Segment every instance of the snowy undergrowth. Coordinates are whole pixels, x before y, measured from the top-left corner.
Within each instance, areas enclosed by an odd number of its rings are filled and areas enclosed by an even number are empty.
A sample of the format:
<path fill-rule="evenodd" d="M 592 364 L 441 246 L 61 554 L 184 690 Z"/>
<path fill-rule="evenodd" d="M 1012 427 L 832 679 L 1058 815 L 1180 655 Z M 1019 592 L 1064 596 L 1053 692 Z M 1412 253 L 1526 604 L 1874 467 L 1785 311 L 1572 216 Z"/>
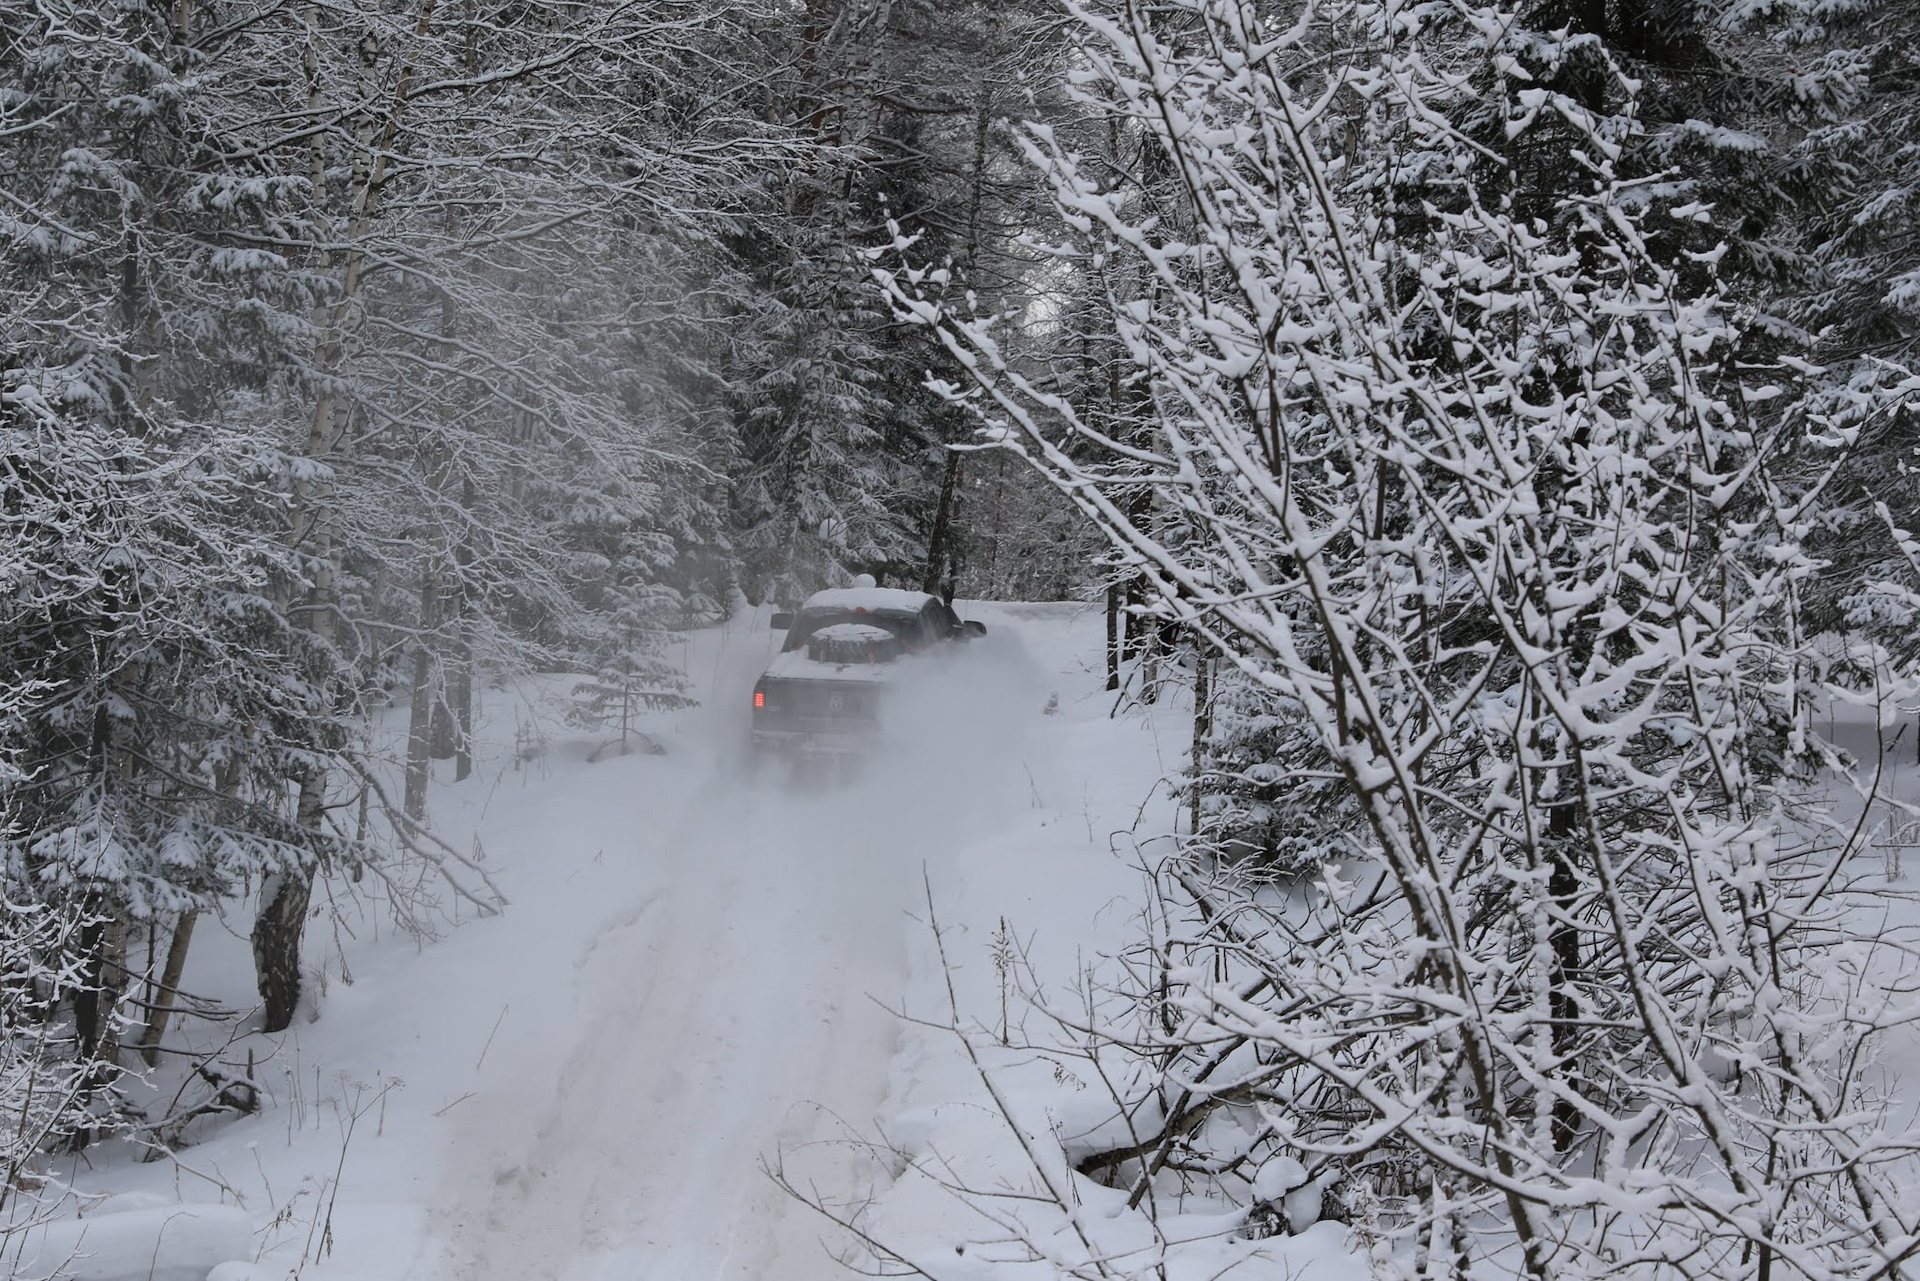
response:
<path fill-rule="evenodd" d="M 1240 1124 L 1230 1107 L 1204 1120 L 1192 1148 L 1251 1158 L 1215 1171 L 1172 1165 L 1141 1181 L 1138 1161 L 1120 1161 L 1113 1187 L 1074 1168 L 1089 1156 L 1120 1154 L 1167 1124 L 1154 1102 L 1184 1079 L 1177 1063 L 1164 1073 L 1129 1045 L 1127 1031 L 1153 1010 L 1154 959 L 1141 945 L 1180 932 L 1179 922 L 1143 920 L 1143 912 L 1193 910 L 1168 880 L 1153 890 L 1154 873 L 1194 864 L 1168 858 L 1178 821 L 1158 783 L 1175 772 L 1191 731 L 1191 707 L 1181 691 L 1114 724 L 1095 672 L 1065 676 L 1062 711 L 1032 759 L 1029 820 L 971 851 L 965 865 L 933 892 L 914 957 L 913 1017 L 875 1147 L 891 1178 L 883 1195 L 851 1220 L 866 1247 L 853 1261 L 882 1275 L 916 1275 L 944 1281 L 1076 1278 L 1355 1278 L 1391 1275 L 1405 1261 L 1358 1205 L 1337 1202 L 1332 1183 L 1284 1156 L 1266 1156 L 1259 1124 Z M 1875 832 L 1845 872 L 1858 891 L 1875 893 L 1888 936 L 1912 937 L 1920 923 L 1919 757 L 1910 713 L 1878 726 L 1872 709 L 1829 705 L 1819 713 L 1825 734 L 1881 785 L 1865 824 Z M 1890 1103 L 1889 1133 L 1910 1133 L 1919 1107 L 1908 1085 L 1920 1070 L 1920 1033 L 1903 1026 L 1886 1037 L 1874 1061 L 1860 1065 Z M 1310 880 L 1269 885 L 1246 898 L 1294 918 L 1318 891 Z M 1835 774 L 1814 785 L 1843 826 L 1861 813 L 1848 781 Z M 1257 1068 L 1251 1044 L 1217 1073 L 1226 1081 Z M 1366 879 L 1369 865 L 1353 860 L 1336 870 L 1345 878 Z M 1909 984 L 1890 970 L 1875 980 L 1892 993 Z M 1095 816 L 1121 816 L 1126 824 L 1102 830 Z"/>
<path fill-rule="evenodd" d="M 1130 1206 L 1128 1189 L 1108 1187 L 1072 1169 L 1084 1156 L 1129 1141 L 1127 1111 L 1146 1092 L 1118 1055 L 1100 1052 L 1084 1028 L 1127 1017 L 1128 963 L 1154 931 L 1144 916 L 1155 866 L 1170 852 L 1178 802 L 1166 782 L 1184 767 L 1193 727 L 1186 691 L 1170 684 L 1157 705 L 1105 691 L 1099 665 L 1101 616 L 1069 607 L 1011 606 L 974 615 L 1021 630 L 1058 695 L 1057 711 L 1030 730 L 1021 760 L 1025 805 L 927 884 L 912 948 L 908 1024 L 877 1129 L 867 1136 L 888 1176 L 877 1199 L 849 1218 L 864 1242 L 850 1260 L 866 1270 L 958 1281 L 992 1278 L 1279 1278 L 1308 1274 L 1334 1281 L 1368 1274 L 1348 1248 L 1345 1228 L 1302 1211 L 1299 1234 L 1252 1239 L 1244 1206 L 1206 1196 L 1174 1175 L 1158 1181 L 1151 1198 Z"/>
<path fill-rule="evenodd" d="M 1168 1170 L 1137 1199 L 1071 1168 L 1156 1122 L 1117 1105 L 1153 1097 L 1143 1066 L 1077 1029 L 1131 1017 L 1115 989 L 1142 983 L 1141 944 L 1166 930 L 1142 919 L 1150 871 L 1167 851 L 1177 806 L 1164 781 L 1183 767 L 1192 712 L 1181 690 L 1115 718 L 1099 671 L 1100 616 L 1071 606 L 979 605 L 961 611 L 991 626 L 989 642 L 896 700 L 897 716 L 939 731 L 905 738 L 861 777 L 821 790 L 742 778 L 744 696 L 775 640 L 758 618 L 688 637 L 678 649 L 703 705 L 648 724 L 668 752 L 591 760 L 602 741 L 565 724 L 565 679 L 488 691 L 476 777 L 437 790 L 435 825 L 457 848 L 478 850 L 511 904 L 498 918 L 448 920 L 430 943 L 395 931 L 367 882 L 331 886 L 341 921 L 317 920 L 306 958 L 319 1012 L 273 1038 L 192 1020 L 177 1042 L 251 1074 L 263 1093 L 259 1115 L 197 1120 L 172 1158 L 143 1164 L 128 1147 L 99 1147 L 67 1168 L 83 1209 L 42 1236 L 12 1242 L 11 1275 L 215 1280 L 706 1277 L 825 1281 L 852 1265 L 960 1281 L 982 1278 L 1370 1276 L 1341 1223 L 1313 1221 L 1313 1188 L 1290 1195 L 1285 1164 L 1244 1172 L 1287 1223 L 1249 1225 L 1247 1202 Z M 224 928 L 201 939 L 186 989 L 237 1010 L 251 1003 L 245 939 Z M 850 1235 L 777 1186 L 764 1165 L 856 1231 Z M 156 1102 L 179 1086 L 178 1066 L 156 1074 Z"/>
<path fill-rule="evenodd" d="M 101 1146 L 67 1168 L 82 1209 L 48 1234 L 14 1241 L 13 1274 L 193 1281 L 275 1278 L 779 1277 L 823 1281 L 877 1257 L 766 1178 L 764 1163 L 935 1277 L 1042 1276 L 1013 1238 L 1039 1242 L 1069 1275 L 1093 1249 L 1131 1268 L 1159 1247 L 1151 1220 L 1065 1165 L 1112 1113 L 1110 1095 L 1024 993 L 1071 1010 L 1085 966 L 1138 941 L 1143 887 L 1134 842 L 1172 824 L 1174 803 L 1158 781 L 1180 769 L 1190 711 L 1178 700 L 1117 720 L 1099 679 L 1100 617 L 1071 606 L 962 606 L 993 629 L 989 639 L 896 699 L 896 716 L 936 731 L 906 736 L 860 777 L 823 790 L 743 779 L 745 693 L 776 641 L 759 616 L 677 642 L 700 706 L 646 724 L 667 752 L 590 760 L 602 741 L 566 725 L 564 679 L 486 691 L 474 778 L 435 787 L 435 830 L 480 857 L 510 904 L 492 919 L 456 909 L 431 942 L 394 930 L 371 878 L 315 896 L 342 911 L 310 929 L 307 965 L 317 1006 L 279 1037 L 194 1019 L 175 1039 L 258 1083 L 260 1113 L 196 1120 L 168 1159 L 142 1163 L 130 1147 Z M 1342 1253 L 1332 1226 L 1289 1241 L 1239 1242 L 1223 1206 L 1163 1213 L 1172 1276 L 1209 1275 L 1246 1256 L 1253 1277 Z M 252 1005 L 243 912 L 199 938 L 185 989 L 236 1011 Z M 1069 1216 L 1041 1202 L 1001 1201 L 1009 1220 L 967 1212 L 939 1180 L 1032 1193 L 1046 1175 L 1080 1208 Z M 956 1012 L 989 1076 L 984 1081 L 951 1031 Z M 177 1064 L 155 1074 L 156 1104 L 180 1084 Z"/>

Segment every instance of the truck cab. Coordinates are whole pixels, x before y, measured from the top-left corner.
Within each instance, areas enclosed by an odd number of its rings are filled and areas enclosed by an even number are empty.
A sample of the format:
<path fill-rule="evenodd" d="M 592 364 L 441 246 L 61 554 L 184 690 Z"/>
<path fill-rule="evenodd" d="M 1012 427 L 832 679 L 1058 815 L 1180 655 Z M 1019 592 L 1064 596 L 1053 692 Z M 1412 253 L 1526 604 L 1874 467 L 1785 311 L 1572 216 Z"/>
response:
<path fill-rule="evenodd" d="M 791 753 L 865 753 L 873 747 L 886 687 L 901 669 L 943 648 L 986 634 L 984 625 L 959 619 L 947 601 L 927 593 L 867 586 L 822 591 L 811 596 L 796 613 L 773 615 L 773 626 L 786 630 L 781 649 L 753 688 L 751 741 L 757 751 Z"/>

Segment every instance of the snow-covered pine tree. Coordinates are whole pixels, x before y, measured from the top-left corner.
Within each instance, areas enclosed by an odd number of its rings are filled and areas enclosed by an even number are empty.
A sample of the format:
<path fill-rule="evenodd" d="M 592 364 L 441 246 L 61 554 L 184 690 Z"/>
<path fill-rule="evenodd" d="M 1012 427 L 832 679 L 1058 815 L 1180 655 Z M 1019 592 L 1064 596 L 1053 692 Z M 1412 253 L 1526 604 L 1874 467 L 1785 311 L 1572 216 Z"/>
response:
<path fill-rule="evenodd" d="M 433 755 L 453 754 L 462 773 L 475 668 L 516 671 L 561 660 L 586 629 L 600 573 L 589 569 L 609 501 L 633 537 L 668 532 L 686 553 L 658 563 L 678 571 L 699 561 L 711 580 L 718 476 L 706 470 L 714 393 L 707 373 L 697 402 L 685 393 L 687 374 L 708 359 L 690 285 L 715 260 L 714 240 L 759 167 L 781 154 L 761 124 L 742 113 L 710 73 L 716 47 L 754 17 L 738 7 L 705 24 L 681 12 L 577 10 L 505 29 L 463 12 L 425 7 L 371 18 L 368 30 L 332 11 L 307 14 L 312 30 L 271 50 L 310 91 L 301 109 L 313 125 L 285 161 L 311 157 L 326 290 L 316 321 L 313 447 L 330 461 L 302 534 L 331 566 L 326 588 L 339 643 L 366 667 L 368 682 L 408 688 L 405 820 L 422 821 Z"/>
<path fill-rule="evenodd" d="M 884 312 L 865 287 L 855 253 L 858 231 L 833 191 L 836 174 L 817 175 L 828 192 L 795 192 L 792 213 L 778 216 L 743 254 L 753 263 L 754 288 L 730 323 L 741 337 L 726 374 L 736 412 L 739 461 L 734 494 L 733 541 L 742 559 L 743 580 L 750 597 L 795 603 L 821 586 L 844 585 L 857 573 L 922 563 L 925 551 L 913 532 L 908 505 L 918 497 L 917 473 L 926 470 L 924 441 L 903 450 L 889 442 L 889 403 L 882 397 Z M 795 181 L 812 185 L 814 178 L 796 173 Z"/>
<path fill-rule="evenodd" d="M 716 260 L 715 234 L 758 166 L 781 154 L 762 122 L 705 96 L 687 112 L 659 87 L 694 83 L 676 67 L 713 65 L 713 41 L 738 37 L 738 8 L 719 24 L 624 9 L 505 29 L 454 11 L 305 8 L 250 16 L 215 0 L 156 10 L 141 4 L 18 6 L 5 10 L 7 253 L 7 422 L 29 536 L 15 549 L 26 612 L 52 616 L 60 645 L 31 647 L 7 677 L 43 711 L 60 689 L 62 728 L 16 719 L 7 745 L 29 773 L 7 798 L 40 832 L 56 777 L 36 751 L 121 782 L 129 767 L 83 751 L 85 696 L 150 719 L 139 753 L 196 777 L 206 738 L 227 731 L 237 772 L 216 787 L 229 811 L 301 791 L 299 814 L 245 814 L 292 853 L 266 872 L 257 950 L 270 1026 L 292 1017 L 309 873 L 345 850 L 327 815 L 368 778 L 358 700 L 385 682 L 422 685 L 426 716 L 457 725 L 477 662 L 513 667 L 579 637 L 600 578 L 579 574 L 582 495 L 616 492 L 624 539 L 673 544 L 644 563 L 709 601 L 726 577 L 711 445 L 714 392 L 686 393 L 687 370 L 711 359 L 703 317 L 686 315 L 684 285 Z M 240 886 L 227 869 L 158 902 L 163 913 Z M 132 857 L 152 861 L 162 847 L 141 835 Z"/>
<path fill-rule="evenodd" d="M 1835 149 L 1810 137 L 1806 126 L 1846 104 L 1857 92 L 1857 75 L 1848 58 L 1783 59 L 1780 46 L 1752 38 L 1750 23 L 1793 6 L 1697 3 L 1693 0 L 1529 0 L 1513 7 L 1514 56 L 1532 82 L 1600 115 L 1630 107 L 1637 125 L 1613 161 L 1620 175 L 1639 179 L 1648 252 L 1675 267 L 1689 283 L 1708 288 L 1712 280 L 1739 281 L 1745 298 L 1758 309 L 1811 283 L 1815 262 L 1802 226 L 1807 213 L 1846 178 L 1847 164 Z M 1507 190 L 1523 216 L 1554 216 L 1553 197 L 1583 181 L 1574 158 L 1580 126 L 1541 118 L 1519 135 L 1508 132 L 1497 92 L 1487 104 L 1464 104 L 1461 125 L 1501 161 L 1478 175 L 1489 191 Z M 1751 344 L 1795 342 L 1804 338 L 1779 315 L 1747 335 Z M 1686 271 L 1687 254 L 1715 251 L 1715 275 Z M 1445 208 L 1446 177 L 1434 174 L 1436 203 Z M 1401 182 L 1415 188 L 1421 180 L 1409 173 Z"/>
<path fill-rule="evenodd" d="M 1912 463 L 1920 426 L 1914 412 L 1878 412 L 1886 392 L 1920 356 L 1920 123 L 1920 11 L 1908 4 L 1855 0 L 1818 4 L 1739 6 L 1730 16 L 1778 87 L 1780 127 L 1800 138 L 1794 154 L 1819 157 L 1818 190 L 1797 209 L 1796 231 L 1812 264 L 1806 278 L 1783 292 L 1776 304 L 1785 317 L 1806 332 L 1809 354 L 1824 368 L 1819 380 L 1825 410 L 1839 426 L 1859 433 L 1854 458 L 1836 485 L 1836 508 L 1816 545 L 1832 566 L 1809 590 L 1810 603 L 1832 624 L 1873 626 L 1888 645 L 1905 653 L 1914 650 L 1913 611 L 1898 588 L 1888 588 L 1910 570 L 1909 558 L 1886 539 L 1887 529 L 1920 530 L 1920 484 Z"/>
<path fill-rule="evenodd" d="M 1011 68 L 1028 15 L 1018 6 L 835 3 L 811 4 L 767 40 L 764 60 L 795 68 L 772 112 L 776 121 L 797 121 L 809 145 L 808 158 L 768 190 L 765 210 L 736 246 L 756 286 L 737 306 L 738 353 L 728 369 L 739 421 L 734 524 L 750 593 L 793 601 L 817 587 L 869 571 L 895 583 L 939 587 L 962 565 L 966 543 L 964 465 L 944 449 L 959 429 L 954 411 L 927 393 L 924 374 L 949 358 L 922 335 L 898 325 L 872 297 L 863 252 L 883 237 L 889 216 L 925 235 L 930 250 L 964 263 L 993 297 L 1018 276 L 999 249 L 1010 238 L 991 164 L 1003 151 L 990 126 L 999 105 L 1015 92 Z"/>
<path fill-rule="evenodd" d="M 1191 790 L 1195 820 L 1190 836 L 1207 859 L 1254 879 L 1310 877 L 1366 848 L 1364 821 L 1334 763 L 1319 742 L 1310 716 L 1297 701 L 1251 678 L 1235 664 L 1221 664 L 1206 694 L 1196 752 L 1184 785 Z"/>
<path fill-rule="evenodd" d="M 1740 281 L 1740 294 L 1756 311 L 1743 328 L 1747 359 L 1783 351 L 1823 360 L 1824 412 L 1838 425 L 1858 418 L 1865 435 L 1834 489 L 1851 500 L 1828 511 L 1831 533 L 1812 540 L 1833 567 L 1807 595 L 1820 616 L 1892 624 L 1887 639 L 1898 645 L 1909 614 L 1871 581 L 1901 571 L 1876 503 L 1903 529 L 1920 525 L 1920 503 L 1900 459 L 1914 435 L 1906 414 L 1872 412 L 1875 389 L 1901 377 L 1895 364 L 1913 354 L 1918 309 L 1902 310 L 1903 284 L 1920 266 L 1908 216 L 1914 181 L 1910 126 L 1920 112 L 1910 73 L 1920 18 L 1910 7 L 1877 4 L 1743 6 L 1721 12 L 1700 6 L 1639 3 L 1595 5 L 1557 1 L 1520 7 L 1517 18 L 1532 34 L 1520 56 L 1530 75 L 1599 111 L 1620 109 L 1627 93 L 1615 70 L 1634 77 L 1635 132 L 1621 140 L 1620 173 L 1644 175 L 1647 249 L 1700 285 L 1710 279 Z M 1218 758 L 1201 772 L 1206 810 L 1221 816 L 1208 835 L 1233 840 L 1284 812 L 1289 833 L 1321 806 L 1279 807 L 1259 779 L 1285 773 L 1284 755 L 1265 755 L 1259 738 L 1281 728 L 1265 707 L 1235 736 L 1234 702 L 1261 698 L 1225 678 L 1226 716 L 1211 735 Z M 1508 190 L 1520 211 L 1550 217 L 1558 196 L 1581 179 L 1573 124 L 1510 134 L 1496 98 L 1463 105 L 1463 127 L 1512 167 L 1480 174 L 1490 190 Z M 1426 200 L 1447 208 L 1454 176 L 1429 170 L 1400 175 L 1402 211 Z M 1686 272 L 1687 254 L 1714 253 L 1716 276 Z"/>
<path fill-rule="evenodd" d="M 354 680 L 336 653 L 289 623 L 282 606 L 305 572 L 282 542 L 291 464 L 276 447 L 276 391 L 291 370 L 309 281 L 267 247 L 300 226 L 296 184 L 275 176 L 224 99 L 201 93 L 211 62 L 148 5 L 7 5 L 1 12 L 0 154 L 9 196 L 0 292 L 7 300 L 0 378 L 0 454 L 6 474 L 0 516 L 0 752 L 15 772 L 3 783 L 8 901 L 86 924 L 57 934 L 73 952 L 44 963 L 75 968 L 77 1053 L 107 1057 L 128 975 L 125 948 L 130 931 L 163 932 L 225 895 L 362 854 L 349 837 L 297 827 L 287 804 L 287 781 L 341 757 Z M 110 1074 L 92 1082 L 109 1098 Z"/>
<path fill-rule="evenodd" d="M 121 1120 L 104 1102 L 101 1086 L 117 1077 L 118 1066 L 110 1052 L 81 1053 L 79 1024 L 89 1005 L 105 999 L 116 1025 L 122 1017 L 110 993 L 88 983 L 88 934 L 108 924 L 73 901 L 50 902 L 22 896 L 17 882 L 0 887 L 0 1172 L 10 1193 L 0 1209 L 0 1252 L 26 1232 L 58 1212 L 67 1190 L 48 1155 Z"/>
<path fill-rule="evenodd" d="M 1792 0 L 1742 13 L 1767 40 L 1794 102 L 1789 122 L 1804 129 L 1803 150 L 1825 156 L 1831 168 L 1800 221 L 1816 267 L 1812 288 L 1795 294 L 1792 315 L 1817 334 L 1824 363 L 1863 377 L 1874 360 L 1912 364 L 1920 346 L 1920 170 L 1920 14 L 1913 6 L 1892 0 Z"/>

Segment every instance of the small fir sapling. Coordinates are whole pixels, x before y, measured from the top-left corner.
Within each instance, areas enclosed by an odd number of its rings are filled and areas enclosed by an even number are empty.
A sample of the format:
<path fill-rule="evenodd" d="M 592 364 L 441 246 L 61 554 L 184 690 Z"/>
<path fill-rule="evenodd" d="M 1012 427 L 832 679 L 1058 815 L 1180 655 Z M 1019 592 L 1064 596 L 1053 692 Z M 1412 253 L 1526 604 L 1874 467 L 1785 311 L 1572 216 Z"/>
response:
<path fill-rule="evenodd" d="M 0 880 L 0 1257 L 6 1257 L 7 1240 L 60 1208 L 64 1189 L 54 1170 L 53 1153 L 74 1150 L 101 1137 L 130 1128 L 136 1119 L 117 1093 L 121 1072 L 114 1049 L 129 1026 L 122 1010 L 93 981 L 95 936 L 112 921 L 60 896 L 44 897 L 11 875 Z M 104 1034 L 90 1034 L 80 1025 L 90 1004 L 109 1022 Z"/>
<path fill-rule="evenodd" d="M 1328 861 L 1352 856 L 1363 848 L 1363 819 L 1298 702 L 1254 682 L 1233 666 L 1215 668 L 1206 721 L 1196 742 L 1197 756 L 1184 781 L 1194 803 L 1193 849 L 1251 875 L 1299 876 L 1314 873 Z"/>
<path fill-rule="evenodd" d="M 584 657 L 593 662 L 591 677 L 572 686 L 570 717 L 584 727 L 615 731 L 618 752 L 625 755 L 637 741 L 649 754 L 663 751 L 655 739 L 638 731 L 637 722 L 645 714 L 689 706 L 685 677 L 665 654 L 663 623 L 680 612 L 678 595 L 666 589 L 616 588 L 607 592 L 609 608 L 591 616 L 591 629 L 584 638 Z"/>

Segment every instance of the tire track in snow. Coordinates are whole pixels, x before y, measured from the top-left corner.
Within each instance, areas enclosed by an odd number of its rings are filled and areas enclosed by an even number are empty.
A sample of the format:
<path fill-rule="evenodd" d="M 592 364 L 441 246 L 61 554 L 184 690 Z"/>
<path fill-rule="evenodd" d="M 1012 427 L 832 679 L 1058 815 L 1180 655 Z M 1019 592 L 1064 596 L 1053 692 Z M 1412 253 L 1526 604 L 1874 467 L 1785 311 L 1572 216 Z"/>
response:
<path fill-rule="evenodd" d="M 776 1146 L 793 1150 L 795 1168 L 825 1185 L 841 1185 L 852 1175 L 854 1152 L 836 1145 L 835 1113 L 862 1124 L 881 1100 L 894 1045 L 891 1021 L 867 996 L 890 996 L 904 969 L 902 934 L 911 881 L 885 866 L 901 853 L 833 803 L 736 790 L 718 779 L 688 799 L 676 822 L 622 856 L 657 860 L 661 878 L 653 893 L 584 945 L 578 964 L 580 1034 L 553 1081 L 533 1142 L 518 1165 L 498 1171 L 480 1209 L 465 1219 L 473 1239 L 455 1243 L 456 1276 L 473 1281 L 759 1278 L 773 1266 L 793 1281 L 845 1276 L 818 1242 L 820 1220 L 773 1185 L 759 1165 Z"/>
<path fill-rule="evenodd" d="M 689 787 L 691 760 L 666 765 L 618 802 L 636 816 L 629 848 L 607 852 L 651 867 L 628 906 L 583 902 L 578 920 L 613 907 L 612 919 L 581 946 L 572 974 L 552 975 L 551 1001 L 573 1000 L 575 1015 L 549 1057 L 524 1072 L 520 1091 L 475 1113 L 455 1155 L 468 1166 L 449 1219 L 448 1277 L 477 1281 L 837 1281 L 847 1275 L 820 1244 L 826 1222 L 785 1195 L 762 1171 L 762 1160 L 781 1157 L 793 1182 L 829 1197 L 856 1196 L 878 1167 L 845 1133 L 866 1128 L 885 1096 L 899 1029 L 879 1001 L 898 1009 L 906 980 L 906 934 L 922 911 L 922 869 L 931 866 L 935 881 L 969 842 L 1030 803 L 1021 746 L 1044 698 L 1018 640 L 1002 633 L 975 665 L 949 667 L 889 700 L 914 730 L 854 786 L 809 796 L 775 786 L 745 787 L 724 770 Z M 745 700 L 713 699 L 716 714 Z"/>

